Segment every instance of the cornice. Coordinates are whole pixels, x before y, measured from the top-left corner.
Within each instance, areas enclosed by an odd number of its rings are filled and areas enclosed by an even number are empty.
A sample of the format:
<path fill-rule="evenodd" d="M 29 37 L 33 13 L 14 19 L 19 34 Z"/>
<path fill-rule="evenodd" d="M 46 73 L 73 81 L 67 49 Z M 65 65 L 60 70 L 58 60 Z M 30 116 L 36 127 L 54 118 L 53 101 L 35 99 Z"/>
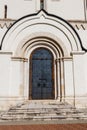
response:
<path fill-rule="evenodd" d="M 87 21 L 81 20 L 67 20 L 75 29 L 80 30 L 80 29 L 83 30 L 87 30 Z"/>
<path fill-rule="evenodd" d="M 87 28 L 87 21 L 81 20 L 65 20 L 68 22 L 76 29 L 78 30 L 82 29 L 80 30 L 86 30 Z M 7 29 L 17 20 L 14 19 L 0 19 L 0 27 L 2 30 L 5 26 Z"/>
<path fill-rule="evenodd" d="M 5 26 L 7 29 L 17 20 L 10 19 L 0 19 L 0 27 L 2 30 Z"/>

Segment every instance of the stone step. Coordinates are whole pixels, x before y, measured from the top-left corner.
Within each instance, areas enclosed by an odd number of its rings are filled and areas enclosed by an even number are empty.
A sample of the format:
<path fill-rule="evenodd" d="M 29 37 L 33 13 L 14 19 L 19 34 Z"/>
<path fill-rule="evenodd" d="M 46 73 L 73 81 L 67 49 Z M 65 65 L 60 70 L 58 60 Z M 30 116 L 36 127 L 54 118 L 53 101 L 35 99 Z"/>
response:
<path fill-rule="evenodd" d="M 80 116 L 84 115 L 87 116 L 87 114 L 82 112 L 72 111 L 64 112 L 66 111 L 55 111 L 57 112 L 53 111 L 51 114 L 51 112 L 41 111 L 42 112 L 39 111 L 37 112 L 23 112 L 25 113 L 21 112 L 8 112 L 4 113 L 1 117 L 6 117 L 4 116 L 9 117 L 7 116 L 11 117 L 9 116 L 14 116 L 14 117 L 18 115 L 19 116 L 26 116 L 24 115 L 31 116 L 39 116 L 37 115 L 41 116 L 44 115 L 42 116 L 49 115 L 60 115 L 58 116 L 64 115 L 68 116 L 68 115 L 72 116 L 73 115 L 80 115 L 78 116 L 82 115 Z"/>
<path fill-rule="evenodd" d="M 29 113 L 27 114 L 32 113 L 30 114 L 34 113 L 38 113 L 36 114 L 41 113 L 68 113 L 66 114 L 71 113 L 83 113 L 83 111 L 81 111 L 73 109 L 62 109 L 64 110 L 60 109 L 56 110 L 58 109 L 45 109 L 41 110 L 37 109 L 39 110 L 15 110 L 17 111 L 13 110 L 10 110 L 6 112 L 2 113 L 5 114 L 5 113 L 8 114 L 6 113 L 13 114 L 15 113 L 16 114 Z"/>
<path fill-rule="evenodd" d="M 48 109 L 53 109 L 51 108 L 56 109 L 75 109 L 72 107 L 63 107 L 53 106 L 49 105 L 51 106 L 40 106 L 36 107 L 38 106 L 34 107 L 36 106 L 32 107 L 25 107 L 17 108 L 19 107 L 8 109 L 11 110 L 30 110 L 28 109 L 32 110 L 30 109 L 35 110 L 41 109 L 39 110 Z"/>
<path fill-rule="evenodd" d="M 55 112 L 57 111 L 62 112 L 64 111 L 69 112 L 67 111 L 72 112 L 76 112 L 80 111 L 73 108 L 60 108 L 62 109 L 56 108 L 38 108 L 34 109 L 36 108 L 32 109 L 34 108 L 30 108 L 28 109 L 11 109 L 7 112 L 32 112 L 30 113 L 35 112 L 45 112 L 43 111 L 47 112 L 51 112 L 55 111 Z"/>
<path fill-rule="evenodd" d="M 59 110 L 60 111 L 18 111 L 14 112 L 10 111 L 2 114 L 5 115 L 15 115 L 20 114 L 18 115 L 29 114 L 27 115 L 31 114 L 29 115 L 36 114 L 48 114 L 52 113 L 55 114 L 53 113 L 60 114 L 65 114 L 63 113 L 70 114 L 83 114 L 83 112 L 79 111 L 69 111 L 71 110 L 67 111 L 63 111 Z"/>
<path fill-rule="evenodd" d="M 18 116 L 16 115 L 21 116 L 27 115 L 30 116 L 39 116 L 37 115 L 41 116 L 44 115 L 42 116 L 49 115 L 61 115 L 59 116 L 64 115 L 69 116 L 67 115 L 73 116 L 71 115 L 75 116 L 73 115 L 85 116 L 83 115 L 87 116 L 87 114 L 83 113 L 68 113 L 64 112 L 60 113 L 59 112 L 53 113 L 47 113 L 43 112 L 45 113 L 10 113 L 4 114 L 0 117 L 6 116 L 6 117 L 10 116 L 8 117 L 13 116 Z"/>
<path fill-rule="evenodd" d="M 31 115 L 36 114 L 34 115 L 39 114 L 39 115 L 42 114 L 51 114 L 49 113 L 58 114 L 62 114 L 66 113 L 66 115 L 69 114 L 81 114 L 82 113 L 83 115 L 83 112 L 79 111 L 69 111 L 71 110 L 67 111 L 63 111 L 59 110 L 61 111 L 18 111 L 14 112 L 10 111 L 3 114 L 4 115 L 17 115 L 17 114 L 21 115 L 26 114 Z"/>
<path fill-rule="evenodd" d="M 54 115 L 40 116 L 30 116 L 26 115 L 28 116 L 14 116 L 10 117 L 12 116 L 8 117 L 3 116 L 2 119 L 3 120 L 21 120 L 19 121 L 24 120 L 38 120 L 36 119 L 43 120 L 47 120 L 47 119 L 51 120 L 54 119 L 52 120 L 57 119 L 68 119 L 66 120 L 71 119 L 87 119 L 87 116 L 83 115 L 85 116 L 73 115 L 66 116 L 62 115 L 58 116 L 59 115 Z"/>
<path fill-rule="evenodd" d="M 63 119 L 87 119 L 87 111 L 85 111 L 81 109 L 76 109 L 70 105 L 66 103 L 56 104 L 52 102 L 44 104 L 39 102 L 40 103 L 30 102 L 29 103 L 25 103 L 19 104 L 9 109 L 7 112 L 3 112 L 0 116 L 0 122 L 1 120 L 4 121 L 2 120 L 6 121 L 4 120 L 10 121 L 15 120 L 13 121 L 17 120 L 21 120 L 19 121 L 24 120 L 48 120 Z"/>
<path fill-rule="evenodd" d="M 69 108 L 73 108 L 70 104 L 64 103 L 55 102 L 57 103 L 53 102 L 55 103 L 46 103 L 42 102 L 44 103 L 40 102 L 28 102 L 30 103 L 25 103 L 21 105 L 22 104 L 19 104 L 15 106 L 12 108 L 10 109 L 18 109 L 16 110 L 21 109 L 29 109 L 30 108 L 34 109 L 43 108 L 49 108 L 47 109 L 52 108 L 60 108 L 58 109 L 63 108 L 67 108 L 65 109 Z"/>

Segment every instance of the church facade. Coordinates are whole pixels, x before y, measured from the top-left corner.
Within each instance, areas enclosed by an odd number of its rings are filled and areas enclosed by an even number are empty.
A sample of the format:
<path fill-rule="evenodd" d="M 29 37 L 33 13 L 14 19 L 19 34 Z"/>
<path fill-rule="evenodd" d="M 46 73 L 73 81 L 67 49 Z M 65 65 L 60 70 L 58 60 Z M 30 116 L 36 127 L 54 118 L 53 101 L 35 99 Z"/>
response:
<path fill-rule="evenodd" d="M 66 102 L 76 107 L 87 107 L 87 68 L 86 70 L 87 62 L 87 0 L 64 0 L 66 1 L 58 0 L 10 0 L 3 0 L 0 4 L 0 110 L 6 109 L 15 104 L 25 101 L 31 101 L 36 100 L 37 102 L 40 100 L 43 102 L 47 101 L 51 101 Z"/>

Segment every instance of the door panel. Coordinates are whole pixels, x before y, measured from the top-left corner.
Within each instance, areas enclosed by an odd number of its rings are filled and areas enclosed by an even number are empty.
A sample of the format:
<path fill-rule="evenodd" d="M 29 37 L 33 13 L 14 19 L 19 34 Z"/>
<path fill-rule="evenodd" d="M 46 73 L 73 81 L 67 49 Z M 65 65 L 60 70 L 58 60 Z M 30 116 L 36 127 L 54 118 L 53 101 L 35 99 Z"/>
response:
<path fill-rule="evenodd" d="M 50 51 L 46 49 L 42 48 L 38 48 L 40 49 L 35 50 L 33 54 L 32 55 L 31 61 L 32 65 L 31 63 L 32 68 L 31 66 L 32 70 L 32 78 L 31 76 L 32 80 L 32 99 L 52 99 L 53 97 L 53 79 L 52 74 L 53 76 L 52 72 L 53 74 L 53 57 Z"/>

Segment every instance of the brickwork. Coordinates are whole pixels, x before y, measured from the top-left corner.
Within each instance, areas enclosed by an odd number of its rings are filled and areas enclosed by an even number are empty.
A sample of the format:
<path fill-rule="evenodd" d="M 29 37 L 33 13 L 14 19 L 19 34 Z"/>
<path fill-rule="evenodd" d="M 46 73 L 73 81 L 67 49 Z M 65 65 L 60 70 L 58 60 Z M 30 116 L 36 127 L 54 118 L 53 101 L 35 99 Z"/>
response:
<path fill-rule="evenodd" d="M 53 124 L 51 125 L 47 124 L 49 125 L 18 125 L 10 126 L 12 125 L 6 126 L 0 126 L 0 130 L 25 130 L 23 129 L 28 130 L 87 130 L 87 124 L 64 124 L 58 125 L 60 124 L 56 125 L 58 124 L 54 125 Z"/>

